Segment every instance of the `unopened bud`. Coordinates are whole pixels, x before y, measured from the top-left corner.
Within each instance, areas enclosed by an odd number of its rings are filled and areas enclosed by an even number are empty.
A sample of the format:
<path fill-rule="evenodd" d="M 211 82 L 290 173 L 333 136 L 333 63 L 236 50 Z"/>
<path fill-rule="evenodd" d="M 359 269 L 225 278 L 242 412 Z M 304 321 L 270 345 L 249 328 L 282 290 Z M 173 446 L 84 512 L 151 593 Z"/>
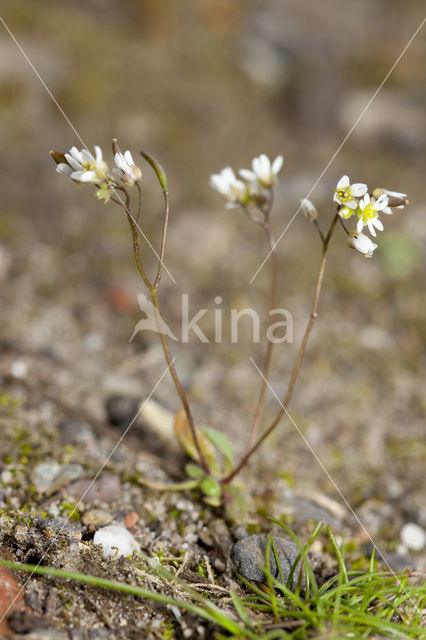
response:
<path fill-rule="evenodd" d="M 120 146 L 119 148 L 118 140 L 115 138 L 113 138 L 112 141 L 112 150 L 115 157 L 116 152 L 117 153 L 121 153 Z"/>
<path fill-rule="evenodd" d="M 300 199 L 300 210 L 303 216 L 309 221 L 313 222 L 318 218 L 318 213 L 316 208 L 310 200 L 306 199 Z"/>
<path fill-rule="evenodd" d="M 388 198 L 388 207 L 403 207 L 409 203 L 408 199 L 407 194 L 402 193 L 388 190 L 383 188 L 375 188 L 372 194 L 377 200 L 380 195 L 385 194 Z"/>
<path fill-rule="evenodd" d="M 57 164 L 68 164 L 67 159 L 66 161 L 65 154 L 61 152 L 52 151 L 51 149 L 50 154 L 56 163 Z"/>

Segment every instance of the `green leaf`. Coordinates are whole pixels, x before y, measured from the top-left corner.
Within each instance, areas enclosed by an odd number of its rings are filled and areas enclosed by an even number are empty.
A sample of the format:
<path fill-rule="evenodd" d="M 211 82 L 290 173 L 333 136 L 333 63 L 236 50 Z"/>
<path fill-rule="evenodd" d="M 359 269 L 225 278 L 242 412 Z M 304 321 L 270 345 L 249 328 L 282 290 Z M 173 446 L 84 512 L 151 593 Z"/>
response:
<path fill-rule="evenodd" d="M 237 524 L 243 523 L 247 521 L 249 505 L 246 491 L 242 485 L 232 484 L 234 485 L 225 485 L 223 488 L 223 500 L 225 507 L 226 514 L 229 519 Z"/>
<path fill-rule="evenodd" d="M 228 437 L 224 433 L 213 428 L 204 427 L 202 430 L 213 445 L 220 451 L 224 458 L 226 471 L 231 471 L 234 466 L 234 454 L 232 445 Z"/>
<path fill-rule="evenodd" d="M 204 494 L 209 497 L 214 498 L 220 498 L 221 494 L 221 488 L 217 481 L 211 476 L 206 476 L 202 482 L 200 483 L 200 487 Z"/>
<path fill-rule="evenodd" d="M 174 427 L 176 436 L 181 446 L 191 458 L 197 462 L 200 462 L 199 455 L 195 445 L 193 435 L 185 412 L 183 409 L 176 413 Z M 210 469 L 216 474 L 220 474 L 220 470 L 217 458 L 216 449 L 205 434 L 200 429 L 196 429 L 197 440 L 201 451 Z"/>
<path fill-rule="evenodd" d="M 191 478 L 195 479 L 199 479 L 203 477 L 205 474 L 204 470 L 197 465 L 192 463 L 187 463 L 185 466 L 185 471 L 187 475 Z"/>
<path fill-rule="evenodd" d="M 222 503 L 221 497 L 216 497 L 204 496 L 203 498 L 203 502 L 213 507 L 220 507 Z"/>

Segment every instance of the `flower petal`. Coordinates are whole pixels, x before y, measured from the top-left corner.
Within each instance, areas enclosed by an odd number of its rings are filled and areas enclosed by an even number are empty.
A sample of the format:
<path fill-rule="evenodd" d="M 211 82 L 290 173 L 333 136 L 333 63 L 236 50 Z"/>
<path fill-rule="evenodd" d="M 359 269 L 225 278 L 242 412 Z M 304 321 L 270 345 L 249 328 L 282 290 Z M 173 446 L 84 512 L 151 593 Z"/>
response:
<path fill-rule="evenodd" d="M 343 175 L 337 184 L 336 189 L 346 188 L 350 183 L 349 178 L 347 175 Z"/>
<path fill-rule="evenodd" d="M 133 160 L 131 152 L 128 150 L 126 150 L 124 154 L 124 158 L 129 165 L 135 165 L 135 164 Z"/>
<path fill-rule="evenodd" d="M 56 166 L 56 171 L 59 173 L 61 173 L 70 177 L 73 171 L 73 170 L 69 165 L 64 163 L 61 163 Z"/>
<path fill-rule="evenodd" d="M 272 164 L 272 173 L 276 176 L 279 172 L 283 164 L 283 161 L 284 159 L 282 155 L 278 155 L 275 159 Z"/>
<path fill-rule="evenodd" d="M 247 169 L 240 169 L 239 172 L 240 175 L 247 180 L 247 181 L 252 182 L 256 181 L 256 175 L 254 172 Z"/>
<path fill-rule="evenodd" d="M 356 197 L 361 197 L 365 195 L 368 189 L 367 185 L 363 183 L 355 183 L 351 185 L 351 193 Z"/>

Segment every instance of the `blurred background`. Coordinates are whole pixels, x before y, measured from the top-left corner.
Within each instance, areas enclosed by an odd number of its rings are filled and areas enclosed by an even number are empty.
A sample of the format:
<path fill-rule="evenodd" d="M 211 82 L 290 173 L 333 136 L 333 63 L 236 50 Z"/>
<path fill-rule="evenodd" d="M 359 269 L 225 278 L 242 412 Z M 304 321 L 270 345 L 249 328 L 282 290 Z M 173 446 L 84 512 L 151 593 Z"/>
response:
<path fill-rule="evenodd" d="M 270 265 L 268 261 L 252 285 L 248 283 L 268 252 L 263 234 L 237 210 L 226 210 L 219 196 L 209 189 L 209 175 L 227 165 L 246 168 L 257 154 L 285 155 L 272 221 L 276 235 L 280 234 L 297 209 L 299 198 L 306 196 L 422 21 L 424 6 L 420 0 L 262 0 L 120 0 L 75 0 L 71 3 L 19 1 L 3 4 L 1 16 L 88 148 L 99 143 L 110 161 L 111 137 L 118 137 L 123 150 L 147 150 L 158 158 L 168 173 L 172 207 L 166 264 L 176 284 L 165 273 L 161 293 L 166 321 L 179 332 L 181 293 L 189 293 L 192 313 L 205 306 L 210 312 L 200 324 L 212 343 L 173 344 L 176 363 L 192 400 L 197 421 L 225 430 L 242 450 L 260 380 L 248 357 L 262 364 L 262 348 L 251 343 L 249 333 L 238 345 L 214 344 L 213 309 L 215 296 L 221 296 L 224 319 L 228 308 L 268 308 Z M 343 491 L 365 519 L 391 501 L 400 513 L 426 525 L 420 492 L 426 451 L 422 437 L 426 405 L 424 391 L 426 294 L 423 245 L 426 235 L 424 190 L 426 134 L 424 123 L 426 41 L 423 27 L 310 196 L 320 211 L 320 222 L 325 228 L 334 212 L 332 194 L 337 180 L 346 172 L 354 180 L 409 193 L 410 206 L 387 219 L 372 261 L 348 249 L 340 228 L 333 239 L 319 316 L 292 404 L 292 416 Z M 65 150 L 82 144 L 3 25 L 0 25 L 0 202 L 1 368 L 101 417 L 107 397 L 114 392 L 146 397 L 164 370 L 155 335 L 142 335 L 128 344 L 135 323 L 140 317 L 136 296 L 142 289 L 134 268 L 128 226 L 120 208 L 97 202 L 90 187 L 79 187 L 56 172 L 48 150 Z M 280 243 L 280 304 L 293 314 L 295 344 L 277 346 L 272 386 L 282 396 L 295 352 L 308 318 L 320 247 L 313 228 L 298 215 Z M 265 486 L 283 487 L 283 511 L 287 487 L 319 487 L 335 496 L 328 480 L 289 421 L 285 420 L 251 468 L 266 481 L 257 487 L 266 506 Z M 144 167 L 143 229 L 154 245 L 159 243 L 162 197 L 149 166 Z M 154 398 L 173 412 L 180 406 L 168 380 L 156 390 Z M 152 250 L 145 244 L 143 252 L 148 270 L 156 267 Z M 269 415 L 276 413 L 276 399 L 268 398 Z"/>

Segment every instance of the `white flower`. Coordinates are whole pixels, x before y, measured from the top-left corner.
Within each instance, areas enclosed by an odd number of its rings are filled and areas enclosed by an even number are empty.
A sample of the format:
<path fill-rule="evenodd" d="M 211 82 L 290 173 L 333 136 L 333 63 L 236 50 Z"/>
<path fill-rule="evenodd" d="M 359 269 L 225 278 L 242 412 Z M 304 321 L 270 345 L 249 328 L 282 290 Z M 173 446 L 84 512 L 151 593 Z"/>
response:
<path fill-rule="evenodd" d="M 247 186 L 241 180 L 237 179 L 234 172 L 231 167 L 226 167 L 218 174 L 212 174 L 210 177 L 210 186 L 221 194 L 223 198 L 227 201 L 227 207 L 231 208 L 244 201 L 247 195 Z"/>
<path fill-rule="evenodd" d="M 358 234 L 366 225 L 373 236 L 376 236 L 375 228 L 382 231 L 383 229 L 383 224 L 378 218 L 378 213 L 383 211 L 387 208 L 388 202 L 388 198 L 385 194 L 380 195 L 378 199 L 370 198 L 369 194 L 365 194 L 364 198 L 359 201 L 359 207 L 357 211 L 358 218 L 357 227 Z"/>
<path fill-rule="evenodd" d="M 366 257 L 371 258 L 375 249 L 379 246 L 373 242 L 369 237 L 362 233 L 357 233 L 352 231 L 349 236 L 347 242 L 348 246 L 360 252 Z"/>
<path fill-rule="evenodd" d="M 388 197 L 388 206 L 383 209 L 383 213 L 389 214 L 393 214 L 392 208 L 403 209 L 409 202 L 407 194 L 400 192 L 393 191 L 382 188 L 378 188 L 373 191 L 373 196 L 376 198 L 383 194 Z"/>
<path fill-rule="evenodd" d="M 66 163 L 59 163 L 56 168 L 58 172 L 68 176 L 75 181 L 83 183 L 88 182 L 99 185 L 105 181 L 108 168 L 106 164 L 103 160 L 102 150 L 99 146 L 95 146 L 96 160 L 93 156 L 86 148 L 79 151 L 75 146 L 70 149 L 69 153 L 65 153 Z"/>
<path fill-rule="evenodd" d="M 367 192 L 367 185 L 363 183 L 355 183 L 351 185 L 348 175 L 344 175 L 337 183 L 333 199 L 336 203 L 344 205 L 350 209 L 356 209 L 358 205 L 357 198 L 364 196 Z"/>
<path fill-rule="evenodd" d="M 242 169 L 239 172 L 241 176 L 250 182 L 258 182 L 260 186 L 266 189 L 275 185 L 277 181 L 277 176 L 283 164 L 283 155 L 278 155 L 272 163 L 265 153 L 260 155 L 260 156 L 253 159 L 252 164 L 252 170 Z"/>
<path fill-rule="evenodd" d="M 134 186 L 134 184 L 142 179 L 142 171 L 134 162 L 130 151 L 128 150 L 123 153 L 119 152 L 115 153 L 114 160 L 117 168 L 112 169 L 112 172 L 116 175 L 128 186 Z"/>
<path fill-rule="evenodd" d="M 308 220 L 312 222 L 316 220 L 318 216 L 318 213 L 316 208 L 310 200 L 306 199 L 300 199 L 300 210 L 303 216 Z"/>

